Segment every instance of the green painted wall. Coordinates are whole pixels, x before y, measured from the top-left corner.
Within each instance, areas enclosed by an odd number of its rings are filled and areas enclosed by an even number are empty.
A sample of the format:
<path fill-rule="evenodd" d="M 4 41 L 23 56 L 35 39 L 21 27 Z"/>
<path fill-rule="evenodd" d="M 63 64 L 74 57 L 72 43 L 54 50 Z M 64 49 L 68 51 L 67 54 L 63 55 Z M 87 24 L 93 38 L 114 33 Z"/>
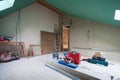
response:
<path fill-rule="evenodd" d="M 118 27 L 120 27 L 120 21 L 118 21 L 114 20 L 114 14 L 116 9 L 119 9 L 120 11 L 120 0 L 44 0 L 46 1 L 52 5 L 56 7 L 67 14 L 71 16 L 80 17 L 78 18 L 88 19 L 90 20 L 99 22 L 109 24 L 114 25 Z"/>

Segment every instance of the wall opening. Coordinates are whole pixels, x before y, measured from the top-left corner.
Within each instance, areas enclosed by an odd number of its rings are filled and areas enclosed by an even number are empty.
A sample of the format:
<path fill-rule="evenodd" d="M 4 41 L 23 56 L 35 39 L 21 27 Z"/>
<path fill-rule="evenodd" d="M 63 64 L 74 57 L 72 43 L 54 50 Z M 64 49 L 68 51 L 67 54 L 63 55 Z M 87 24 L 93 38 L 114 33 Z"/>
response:
<path fill-rule="evenodd" d="M 69 26 L 63 26 L 62 29 L 62 51 L 68 51 L 69 49 L 69 38 L 70 40 L 69 36 L 70 28 Z"/>

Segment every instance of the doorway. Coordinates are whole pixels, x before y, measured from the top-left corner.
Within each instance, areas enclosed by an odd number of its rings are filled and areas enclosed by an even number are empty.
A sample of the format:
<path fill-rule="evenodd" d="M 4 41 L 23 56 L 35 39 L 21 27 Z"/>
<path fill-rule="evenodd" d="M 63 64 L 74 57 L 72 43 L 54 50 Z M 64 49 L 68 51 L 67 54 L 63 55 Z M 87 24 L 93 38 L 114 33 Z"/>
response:
<path fill-rule="evenodd" d="M 69 26 L 63 26 L 62 29 L 62 51 L 68 51 L 69 49 L 69 38 L 70 40 L 69 35 L 70 30 Z"/>

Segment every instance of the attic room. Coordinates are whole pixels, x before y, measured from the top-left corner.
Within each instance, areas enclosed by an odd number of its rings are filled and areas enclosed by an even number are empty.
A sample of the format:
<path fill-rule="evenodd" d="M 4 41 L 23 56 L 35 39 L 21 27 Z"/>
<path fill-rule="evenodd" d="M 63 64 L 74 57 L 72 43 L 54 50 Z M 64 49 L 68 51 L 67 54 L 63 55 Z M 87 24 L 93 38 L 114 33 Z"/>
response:
<path fill-rule="evenodd" d="M 120 71 L 119 73 L 120 65 L 120 36 L 119 38 L 120 30 L 120 1 L 118 0 L 74 0 L 18 0 L 0 0 L 0 80 L 57 80 L 114 80 L 120 80 Z"/>

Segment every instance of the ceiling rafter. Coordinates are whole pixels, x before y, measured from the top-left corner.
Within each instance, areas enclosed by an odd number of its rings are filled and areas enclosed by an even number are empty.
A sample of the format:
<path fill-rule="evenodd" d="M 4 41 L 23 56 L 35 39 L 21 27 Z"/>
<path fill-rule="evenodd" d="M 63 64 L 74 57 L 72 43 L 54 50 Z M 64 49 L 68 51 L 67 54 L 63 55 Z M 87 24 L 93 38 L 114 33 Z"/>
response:
<path fill-rule="evenodd" d="M 63 14 L 65 13 L 60 10 L 54 7 L 48 3 L 44 0 L 37 0 L 38 3 L 43 5 L 48 8 L 54 11 L 59 14 Z"/>

